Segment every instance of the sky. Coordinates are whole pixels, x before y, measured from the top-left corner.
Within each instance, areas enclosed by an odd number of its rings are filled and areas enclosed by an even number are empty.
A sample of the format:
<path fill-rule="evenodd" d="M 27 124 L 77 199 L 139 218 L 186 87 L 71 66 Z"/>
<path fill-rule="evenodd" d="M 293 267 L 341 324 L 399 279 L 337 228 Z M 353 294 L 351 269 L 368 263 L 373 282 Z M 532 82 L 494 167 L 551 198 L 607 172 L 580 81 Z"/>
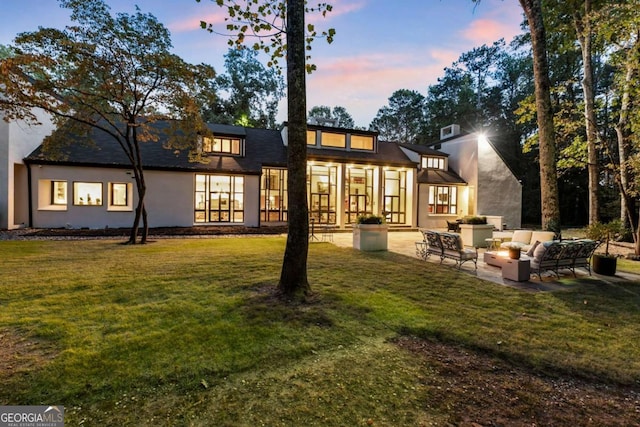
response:
<path fill-rule="evenodd" d="M 317 105 L 342 106 L 351 114 L 357 126 L 367 127 L 380 108 L 388 104 L 388 98 L 398 89 L 411 89 L 426 95 L 428 89 L 461 54 L 484 44 L 489 45 L 503 37 L 508 44 L 517 35 L 521 33 L 522 11 L 517 0 L 482 0 L 478 6 L 469 0 L 328 0 L 334 10 L 324 18 L 317 16 L 307 18 L 320 30 L 332 28 L 337 31 L 332 45 L 321 39 L 314 41 L 311 56 L 318 69 L 307 78 L 307 109 Z M 135 13 L 136 4 L 143 12 L 152 14 L 170 30 L 175 53 L 190 63 L 205 63 L 213 66 L 219 74 L 224 72 L 224 55 L 229 49 L 226 37 L 209 33 L 199 28 L 201 20 L 224 26 L 224 10 L 209 0 L 105 0 L 113 12 Z M 9 45 L 18 33 L 35 31 L 40 27 L 63 28 L 71 23 L 69 10 L 60 7 L 57 0 L 2 0 L 3 12 L 0 18 L 0 44 Z M 278 117 L 280 121 L 286 120 L 286 102 L 282 101 Z"/>

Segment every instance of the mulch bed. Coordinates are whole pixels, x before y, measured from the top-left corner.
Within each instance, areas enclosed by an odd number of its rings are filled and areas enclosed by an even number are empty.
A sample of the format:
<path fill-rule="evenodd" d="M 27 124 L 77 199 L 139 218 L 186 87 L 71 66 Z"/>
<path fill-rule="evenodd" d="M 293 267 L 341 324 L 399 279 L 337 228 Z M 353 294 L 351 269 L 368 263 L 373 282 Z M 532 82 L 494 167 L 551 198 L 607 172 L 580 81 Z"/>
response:
<path fill-rule="evenodd" d="M 640 387 L 602 383 L 573 377 L 568 375 L 548 376 L 494 357 L 454 345 L 404 336 L 397 341 L 397 345 L 419 356 L 426 371 L 424 378 L 429 397 L 425 405 L 448 415 L 451 425 L 480 427 L 493 426 L 640 426 Z"/>

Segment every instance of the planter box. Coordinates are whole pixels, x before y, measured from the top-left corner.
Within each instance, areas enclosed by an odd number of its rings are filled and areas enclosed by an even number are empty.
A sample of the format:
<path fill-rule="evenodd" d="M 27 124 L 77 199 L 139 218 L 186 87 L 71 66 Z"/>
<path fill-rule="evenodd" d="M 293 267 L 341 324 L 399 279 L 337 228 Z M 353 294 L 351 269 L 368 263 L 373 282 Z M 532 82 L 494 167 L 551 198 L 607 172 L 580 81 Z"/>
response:
<path fill-rule="evenodd" d="M 487 243 L 486 239 L 492 239 L 494 227 L 492 224 L 460 224 L 460 232 L 464 246 L 481 247 L 486 247 Z"/>
<path fill-rule="evenodd" d="M 388 226 L 385 224 L 354 224 L 353 229 L 353 248 L 365 251 L 380 251 L 387 250 L 388 246 Z"/>
<path fill-rule="evenodd" d="M 598 274 L 609 276 L 613 276 L 616 274 L 617 264 L 617 258 L 603 255 L 599 254 L 594 254 L 592 257 L 592 267 L 594 272 Z"/>

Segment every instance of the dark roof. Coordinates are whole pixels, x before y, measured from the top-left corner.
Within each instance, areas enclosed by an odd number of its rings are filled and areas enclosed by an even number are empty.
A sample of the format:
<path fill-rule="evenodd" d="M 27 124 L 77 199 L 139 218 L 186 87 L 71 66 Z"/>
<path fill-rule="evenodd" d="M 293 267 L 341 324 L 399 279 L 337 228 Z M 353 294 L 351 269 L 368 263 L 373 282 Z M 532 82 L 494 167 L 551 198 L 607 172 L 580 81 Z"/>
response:
<path fill-rule="evenodd" d="M 410 160 L 395 143 L 378 142 L 378 152 L 364 151 L 355 150 L 351 151 L 322 148 L 308 148 L 308 158 L 312 160 L 317 160 L 349 162 L 349 161 L 361 163 L 365 163 L 377 165 L 386 165 L 402 167 L 416 167 L 416 163 Z"/>
<path fill-rule="evenodd" d="M 450 170 L 430 169 L 423 169 L 418 172 L 417 177 L 417 183 L 434 184 L 467 184 L 460 176 Z"/>
<path fill-rule="evenodd" d="M 287 167 L 287 147 L 283 144 L 281 131 L 227 125 L 211 124 L 207 126 L 217 135 L 236 136 L 245 138 L 245 156 L 215 155 L 207 155 L 208 163 L 190 161 L 188 150 L 176 150 L 164 148 L 162 138 L 163 132 L 159 132 L 160 140 L 155 142 L 145 142 L 140 144 L 144 168 L 150 170 L 168 170 L 222 172 L 254 174 L 260 174 L 263 167 Z M 130 163 L 124 153 L 112 136 L 98 129 L 93 129 L 88 136 L 52 154 L 45 152 L 42 145 L 24 159 L 26 163 L 39 164 L 48 164 L 99 167 L 130 167 Z M 378 152 L 309 148 L 307 157 L 311 160 L 319 160 L 361 163 L 402 167 L 416 167 L 415 163 L 404 154 L 397 144 L 378 142 Z M 167 123 L 154 123 L 158 129 L 167 128 Z"/>
<path fill-rule="evenodd" d="M 217 135 L 245 137 L 245 156 L 215 155 L 207 155 L 208 162 L 190 162 L 188 150 L 176 150 L 163 148 L 162 140 L 155 142 L 144 142 L 140 144 L 142 158 L 145 169 L 222 172 L 239 172 L 249 174 L 261 174 L 262 164 L 279 165 L 286 165 L 286 150 L 283 146 L 280 132 L 275 130 L 252 129 L 235 126 L 214 124 L 207 126 Z M 44 151 L 42 145 L 25 158 L 25 163 L 105 167 L 130 167 L 130 162 L 113 137 L 98 129 L 93 129 L 87 138 L 65 147 L 59 152 L 51 154 Z M 163 125 L 158 123 L 159 129 Z"/>
<path fill-rule="evenodd" d="M 444 157 L 448 157 L 448 154 L 434 149 L 430 147 L 424 145 L 404 143 L 397 143 L 402 147 L 415 152 L 422 155 L 428 155 Z"/>

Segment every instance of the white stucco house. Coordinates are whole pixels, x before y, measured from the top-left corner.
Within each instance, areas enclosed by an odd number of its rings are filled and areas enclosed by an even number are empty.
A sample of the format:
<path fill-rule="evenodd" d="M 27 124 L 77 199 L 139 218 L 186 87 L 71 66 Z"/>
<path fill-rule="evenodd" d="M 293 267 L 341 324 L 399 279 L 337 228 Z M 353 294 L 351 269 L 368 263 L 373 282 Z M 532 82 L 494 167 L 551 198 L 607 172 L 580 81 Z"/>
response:
<path fill-rule="evenodd" d="M 394 228 L 445 227 L 446 222 L 467 215 L 493 215 L 512 228 L 520 227 L 521 188 L 517 178 L 493 148 L 476 135 L 456 132 L 442 142 L 439 150 L 423 146 L 380 141 L 376 132 L 316 125 L 309 125 L 307 134 L 308 162 L 307 184 L 310 219 L 315 223 L 348 228 L 363 214 L 383 215 Z M 196 225 L 240 225 L 252 227 L 287 223 L 288 208 L 286 184 L 287 123 L 279 131 L 213 124 L 209 125 L 214 137 L 202 140 L 199 145 L 208 162 L 191 162 L 187 153 L 164 149 L 162 141 L 142 144 L 147 190 L 146 202 L 150 227 L 188 227 Z M 0 192 L 0 228 L 81 228 L 130 227 L 133 221 L 137 195 L 131 169 L 125 156 L 108 135 L 94 130 L 82 144 L 72 143 L 63 152 L 49 153 L 39 144 L 52 127 L 29 128 L 3 123 L 0 127 L 0 159 L 3 165 Z"/>

